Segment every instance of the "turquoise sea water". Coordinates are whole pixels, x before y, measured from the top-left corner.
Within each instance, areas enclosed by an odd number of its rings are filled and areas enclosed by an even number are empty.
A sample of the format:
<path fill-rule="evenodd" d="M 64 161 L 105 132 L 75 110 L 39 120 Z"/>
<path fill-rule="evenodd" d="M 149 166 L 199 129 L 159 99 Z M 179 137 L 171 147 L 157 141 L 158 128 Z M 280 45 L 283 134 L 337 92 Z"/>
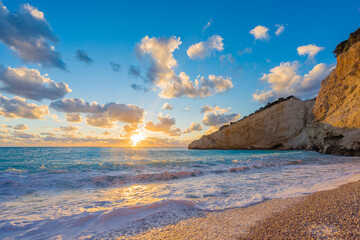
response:
<path fill-rule="evenodd" d="M 75 238 L 95 235 L 120 228 L 162 212 L 180 212 L 184 209 L 219 210 L 235 207 L 242 207 L 269 199 L 297 196 L 321 190 L 332 188 L 344 183 L 360 179 L 360 158 L 355 157 L 351 158 L 318 154 L 314 152 L 298 151 L 216 150 L 189 150 L 181 148 L 9 148 L 0 148 L 0 239 L 36 239 Z"/>

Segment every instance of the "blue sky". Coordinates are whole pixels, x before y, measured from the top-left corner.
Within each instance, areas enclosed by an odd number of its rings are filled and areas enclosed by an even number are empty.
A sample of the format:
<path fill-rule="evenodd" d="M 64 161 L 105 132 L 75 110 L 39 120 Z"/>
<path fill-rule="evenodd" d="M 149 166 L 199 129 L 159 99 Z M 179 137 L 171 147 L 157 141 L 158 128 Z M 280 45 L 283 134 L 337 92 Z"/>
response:
<path fill-rule="evenodd" d="M 235 120 L 251 113 L 268 101 L 293 94 L 303 99 L 315 96 L 321 81 L 336 64 L 336 59 L 332 53 L 333 49 L 360 25 L 360 1 L 312 1 L 184 1 L 177 3 L 166 1 L 106 1 L 99 2 L 83 1 L 13 1 L 2 0 L 8 12 L 16 15 L 21 5 L 28 4 L 26 9 L 37 9 L 45 15 L 43 20 L 51 27 L 52 35 L 58 37 L 59 42 L 45 41 L 54 46 L 66 66 L 66 70 L 53 66 L 46 66 L 45 60 L 27 60 L 20 56 L 18 49 L 5 41 L 11 34 L 7 29 L 0 33 L 0 62 L 3 66 L 2 79 L 7 67 L 35 69 L 55 82 L 65 82 L 72 91 L 59 98 L 45 98 L 40 101 L 24 97 L 28 103 L 47 106 L 48 113 L 39 119 L 4 113 L 3 104 L 0 122 L 3 127 L 1 145 L 118 145 L 131 144 L 132 135 L 141 135 L 141 139 L 150 138 L 148 145 L 184 144 L 202 135 L 211 127 L 213 131 L 230 119 Z M 159 94 L 163 89 L 159 75 L 151 80 L 146 75 L 154 62 L 159 61 L 149 52 L 135 50 L 146 36 L 160 44 L 179 37 L 181 42 L 170 54 L 178 63 L 168 71 L 174 71 L 174 77 L 178 78 L 181 72 L 186 73 L 192 83 L 200 75 L 208 80 L 210 74 L 230 80 L 233 86 L 210 86 L 212 93 L 205 96 L 190 96 L 185 93 L 180 97 L 162 98 Z M 49 107 L 52 102 L 78 98 L 86 102 L 96 101 L 100 105 L 111 103 L 133 105 L 144 110 L 142 119 L 132 119 L 112 118 L 112 126 L 89 123 L 87 119 L 89 112 L 70 112 L 82 116 L 82 122 L 67 122 L 64 111 Z M 86 63 L 75 56 L 78 49 L 84 51 L 93 62 Z M 19 90 L 0 91 L 0 95 L 9 99 L 18 96 Z M 137 78 L 127 73 L 132 65 L 141 71 L 142 78 Z M 104 119 L 111 115 L 104 105 L 104 110 L 91 118 Z M 210 47 L 213 35 L 222 38 L 215 49 Z M 265 34 L 260 31 L 257 39 L 250 31 L 258 26 L 266 30 Z M 127 124 L 136 124 L 136 130 L 127 133 L 122 127 Z M 120 65 L 120 71 L 112 71 L 110 61 Z M 25 124 L 29 129 L 15 130 L 14 125 Z M 196 51 L 191 59 L 187 51 L 192 45 Z M 172 110 L 160 109 L 166 101 L 172 106 Z M 132 89 L 131 84 L 136 84 L 149 91 Z M 201 112 L 201 108 L 206 105 L 212 106 L 212 110 Z M 41 133 L 50 133 L 53 138 L 46 139 Z M 73 131 L 60 130 L 69 126 L 75 127 Z M 162 125 L 158 117 L 160 111 L 164 120 Z M 279 34 L 275 34 L 280 25 L 284 30 Z M 196 127 L 184 132 L 193 122 Z M 205 48 L 194 47 L 201 42 Z M 1 84 L 12 81 L 0 79 Z M 157 126 L 151 127 L 149 121 Z M 111 134 L 100 134 L 107 131 Z"/>

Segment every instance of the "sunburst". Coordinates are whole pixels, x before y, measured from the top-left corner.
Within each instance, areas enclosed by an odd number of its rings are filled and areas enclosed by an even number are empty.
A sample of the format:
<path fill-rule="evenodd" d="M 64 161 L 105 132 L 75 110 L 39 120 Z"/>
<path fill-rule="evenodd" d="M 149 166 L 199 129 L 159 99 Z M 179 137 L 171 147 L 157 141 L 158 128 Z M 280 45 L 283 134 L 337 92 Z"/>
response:
<path fill-rule="evenodd" d="M 136 134 L 130 137 L 131 141 L 132 141 L 132 145 L 135 146 L 141 141 L 145 139 L 145 136 L 141 133 L 137 133 L 139 134 Z"/>

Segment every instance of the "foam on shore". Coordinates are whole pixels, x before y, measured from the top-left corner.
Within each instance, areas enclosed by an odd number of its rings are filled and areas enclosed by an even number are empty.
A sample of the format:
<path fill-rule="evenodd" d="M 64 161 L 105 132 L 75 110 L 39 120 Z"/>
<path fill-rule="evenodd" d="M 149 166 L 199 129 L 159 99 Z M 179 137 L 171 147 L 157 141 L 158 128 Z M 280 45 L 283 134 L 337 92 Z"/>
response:
<path fill-rule="evenodd" d="M 323 198 L 328 199 L 329 202 L 333 202 L 330 196 L 336 195 L 337 200 L 344 198 L 345 203 L 348 198 L 360 199 L 360 192 L 355 193 L 350 191 L 355 188 L 360 189 L 359 175 L 351 177 L 345 182 L 333 186 L 325 185 L 327 189 L 333 190 L 320 191 L 307 196 L 268 200 L 261 203 L 244 208 L 234 208 L 221 211 L 205 211 L 201 214 L 180 221 L 175 224 L 171 223 L 164 227 L 154 227 L 137 235 L 129 234 L 130 232 L 135 233 L 145 229 L 146 222 L 140 222 L 132 227 L 141 228 L 125 232 L 124 230 L 114 231 L 96 236 L 95 239 L 191 239 L 236 239 L 240 238 L 248 239 L 249 229 L 261 229 L 256 232 L 267 232 L 261 228 L 262 224 L 275 216 L 281 215 L 289 209 L 299 208 L 300 204 L 310 205 L 315 201 L 324 202 Z M 329 226 L 335 227 L 329 223 L 312 223 L 313 227 L 308 229 L 308 236 L 316 237 L 323 236 L 335 236 L 341 231 L 337 226 L 335 231 L 331 230 Z M 280 226 L 272 225 L 274 231 L 281 231 Z M 340 234 L 353 234 L 346 230 Z M 330 210 L 324 208 L 318 210 L 321 212 Z M 293 235 L 296 239 L 296 231 Z M 338 216 L 343 213 L 337 212 Z"/>

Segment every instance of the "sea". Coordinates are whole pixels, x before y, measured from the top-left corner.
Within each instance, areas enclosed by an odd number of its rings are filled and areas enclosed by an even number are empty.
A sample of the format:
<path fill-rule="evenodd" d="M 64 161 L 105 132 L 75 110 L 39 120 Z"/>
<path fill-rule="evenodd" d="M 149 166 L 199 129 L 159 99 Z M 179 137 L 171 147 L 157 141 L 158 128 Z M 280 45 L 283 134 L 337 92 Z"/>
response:
<path fill-rule="evenodd" d="M 0 148 L 0 239 L 87 239 L 96 238 L 110 232 L 120 234 L 135 234 L 150 228 L 162 226 L 205 211 L 220 211 L 231 208 L 245 207 L 271 199 L 301 196 L 318 191 L 332 189 L 349 182 L 360 180 L 360 158 L 325 155 L 310 151 L 225 150 L 189 150 L 184 148 L 19 148 Z"/>

